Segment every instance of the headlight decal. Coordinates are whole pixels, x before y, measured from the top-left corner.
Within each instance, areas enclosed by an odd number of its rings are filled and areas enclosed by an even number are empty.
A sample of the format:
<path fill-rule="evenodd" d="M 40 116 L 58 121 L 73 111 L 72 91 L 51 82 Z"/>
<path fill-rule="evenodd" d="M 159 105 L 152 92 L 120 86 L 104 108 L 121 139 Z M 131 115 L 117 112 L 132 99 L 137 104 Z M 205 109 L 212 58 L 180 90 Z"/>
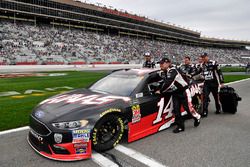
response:
<path fill-rule="evenodd" d="M 69 129 L 74 129 L 86 126 L 88 124 L 88 120 L 81 120 L 79 121 L 74 121 L 66 122 L 52 123 L 53 126 L 59 129 L 67 129 L 71 130 Z"/>

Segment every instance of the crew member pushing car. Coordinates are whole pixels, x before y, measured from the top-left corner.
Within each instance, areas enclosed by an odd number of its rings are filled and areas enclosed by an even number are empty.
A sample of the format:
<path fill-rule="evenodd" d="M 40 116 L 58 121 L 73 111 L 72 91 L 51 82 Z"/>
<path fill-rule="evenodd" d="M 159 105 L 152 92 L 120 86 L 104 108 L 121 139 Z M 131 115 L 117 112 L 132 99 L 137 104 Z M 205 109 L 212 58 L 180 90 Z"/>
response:
<path fill-rule="evenodd" d="M 217 62 L 212 60 L 209 60 L 208 55 L 209 54 L 205 53 L 201 56 L 203 57 L 202 72 L 203 75 L 205 80 L 204 82 L 203 93 L 204 97 L 203 106 L 203 112 L 202 116 L 205 117 L 207 117 L 208 113 L 209 95 L 211 91 L 212 93 L 215 101 L 216 109 L 216 114 L 220 114 L 221 112 L 221 107 L 219 99 L 219 88 L 224 86 L 223 83 L 224 83 L 224 79 L 221 71 L 219 66 Z"/>
<path fill-rule="evenodd" d="M 177 125 L 177 126 L 173 131 L 174 133 L 178 133 L 184 131 L 185 129 L 183 116 L 182 118 L 181 113 L 180 109 L 182 104 L 185 110 L 185 111 L 189 112 L 192 117 L 193 117 L 194 121 L 194 125 L 195 127 L 199 126 L 200 122 L 200 117 L 201 117 L 195 110 L 192 105 L 192 103 L 190 91 L 188 88 L 188 84 L 181 75 L 176 68 L 172 66 L 170 59 L 166 58 L 162 58 L 160 62 L 160 67 L 163 72 L 162 73 L 162 77 L 164 82 L 160 90 L 155 93 L 161 94 L 164 96 L 165 94 L 170 93 L 172 94 L 173 108 L 173 112 L 175 115 L 175 121 Z"/>

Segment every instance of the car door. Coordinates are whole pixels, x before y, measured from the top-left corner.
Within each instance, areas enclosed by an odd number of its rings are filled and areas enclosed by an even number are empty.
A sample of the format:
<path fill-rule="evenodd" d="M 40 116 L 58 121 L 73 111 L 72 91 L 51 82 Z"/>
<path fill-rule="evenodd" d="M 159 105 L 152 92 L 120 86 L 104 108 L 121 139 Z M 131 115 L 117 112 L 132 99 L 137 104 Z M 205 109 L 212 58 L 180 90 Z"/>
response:
<path fill-rule="evenodd" d="M 132 121 L 129 124 L 129 128 L 128 141 L 130 142 L 144 137 L 157 132 L 164 129 L 168 127 L 172 124 L 173 120 L 172 109 L 172 101 L 171 96 L 164 96 L 164 97 L 160 95 L 152 93 L 150 93 L 149 89 L 148 84 L 155 82 L 157 82 L 161 79 L 155 75 L 153 75 L 148 78 L 145 82 L 140 91 L 138 91 L 133 102 L 131 106 L 132 117 Z"/>

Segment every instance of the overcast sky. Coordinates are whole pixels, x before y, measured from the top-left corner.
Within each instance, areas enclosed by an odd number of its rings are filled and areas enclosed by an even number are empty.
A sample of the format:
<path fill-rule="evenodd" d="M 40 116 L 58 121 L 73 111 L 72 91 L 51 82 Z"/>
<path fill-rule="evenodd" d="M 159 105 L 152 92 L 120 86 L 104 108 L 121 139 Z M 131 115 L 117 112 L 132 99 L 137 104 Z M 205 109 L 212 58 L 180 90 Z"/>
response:
<path fill-rule="evenodd" d="M 202 36 L 231 39 L 244 40 L 250 40 L 250 0 L 85 0 L 89 3 L 100 3 L 107 6 L 107 7 L 112 6 L 117 9 L 122 9 L 134 13 L 146 16 L 152 19 L 156 19 L 160 21 L 168 22 L 195 30 L 200 31 Z"/>

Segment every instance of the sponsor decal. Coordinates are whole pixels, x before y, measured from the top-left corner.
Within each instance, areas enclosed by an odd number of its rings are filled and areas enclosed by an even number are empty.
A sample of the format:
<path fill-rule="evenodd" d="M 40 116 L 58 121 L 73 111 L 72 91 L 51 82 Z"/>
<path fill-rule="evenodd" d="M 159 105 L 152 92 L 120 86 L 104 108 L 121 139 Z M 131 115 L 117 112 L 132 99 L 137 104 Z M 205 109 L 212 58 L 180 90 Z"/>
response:
<path fill-rule="evenodd" d="M 32 130 L 30 130 L 31 134 L 40 142 L 42 143 L 43 139 L 43 137 L 42 137 L 36 133 Z"/>
<path fill-rule="evenodd" d="M 7 74 L 0 74 L 0 78 L 10 78 L 25 77 L 40 76 L 46 76 L 46 74 L 38 73 L 9 73 Z"/>
<path fill-rule="evenodd" d="M 132 123 L 135 123 L 140 121 L 141 119 L 140 105 L 136 104 L 138 105 L 134 105 L 131 107 L 132 111 Z"/>
<path fill-rule="evenodd" d="M 87 149 L 87 143 L 76 143 L 75 145 L 74 143 L 74 148 L 81 148 L 86 147 Z"/>
<path fill-rule="evenodd" d="M 48 76 L 64 76 L 68 74 L 66 73 L 52 73 L 48 74 Z"/>
<path fill-rule="evenodd" d="M 85 147 L 81 148 L 76 148 L 75 150 L 77 155 L 78 154 L 86 154 L 87 152 L 87 148 Z"/>
<path fill-rule="evenodd" d="M 167 78 L 171 78 L 171 74 L 169 73 L 167 73 Z"/>
<path fill-rule="evenodd" d="M 43 94 L 49 91 L 52 92 L 60 90 L 66 90 L 64 89 L 71 90 L 75 88 L 67 86 L 63 86 L 61 87 L 45 88 L 45 90 L 37 90 L 33 89 L 25 90 L 23 93 L 15 91 L 0 92 L 0 97 L 16 96 L 18 95 L 19 96 L 25 95 L 38 94 L 36 93 L 40 94 Z"/>
<path fill-rule="evenodd" d="M 54 104 L 62 102 L 65 103 L 77 103 L 87 105 L 99 105 L 109 103 L 118 99 L 124 100 L 125 102 L 130 101 L 130 98 L 126 97 L 118 96 L 106 96 L 102 97 L 101 95 L 92 94 L 94 95 L 76 94 L 67 94 L 65 95 L 59 95 L 59 96 L 47 99 L 41 102 L 40 104 L 46 104 L 44 103 L 50 104 Z"/>
<path fill-rule="evenodd" d="M 136 95 L 136 99 L 137 98 L 143 97 L 143 93 L 137 93 Z"/>
<path fill-rule="evenodd" d="M 192 87 L 189 88 L 191 94 L 191 98 L 192 97 L 197 94 L 201 94 L 201 89 L 198 84 L 194 84 L 190 86 Z"/>
<path fill-rule="evenodd" d="M 116 112 L 121 112 L 121 109 L 115 108 L 111 108 L 107 110 L 100 114 L 100 117 L 102 117 L 107 114 L 109 113 Z"/>
<path fill-rule="evenodd" d="M 35 112 L 35 116 L 38 118 L 40 118 L 44 117 L 45 113 L 43 111 L 39 110 Z"/>
<path fill-rule="evenodd" d="M 72 133 L 73 140 L 72 143 L 78 143 L 89 142 L 90 136 L 90 129 L 84 129 L 82 130 L 73 130 Z"/>
<path fill-rule="evenodd" d="M 26 77 L 30 77 L 35 76 L 39 77 L 48 76 L 64 76 L 69 74 L 66 73 L 10 73 L 6 74 L 0 74 L 0 78 L 13 78 Z"/>

